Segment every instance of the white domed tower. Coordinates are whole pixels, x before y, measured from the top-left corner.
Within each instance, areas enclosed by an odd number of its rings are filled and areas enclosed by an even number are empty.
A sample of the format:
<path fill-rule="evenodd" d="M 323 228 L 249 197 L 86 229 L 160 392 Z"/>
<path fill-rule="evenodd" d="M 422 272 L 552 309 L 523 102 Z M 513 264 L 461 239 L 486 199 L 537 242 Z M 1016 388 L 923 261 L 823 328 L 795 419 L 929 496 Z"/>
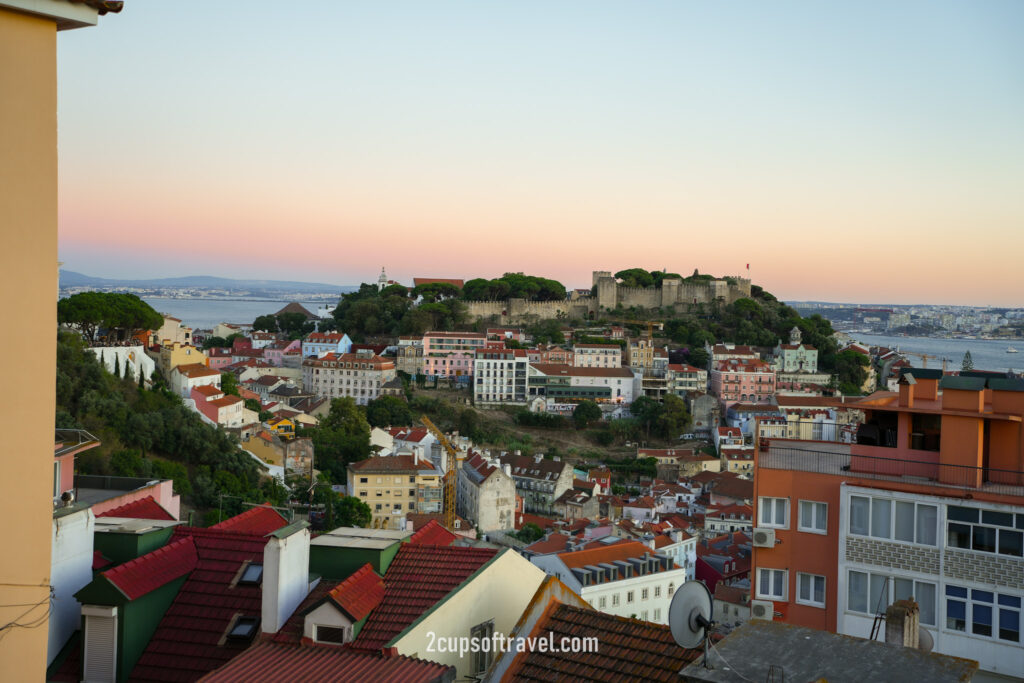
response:
<path fill-rule="evenodd" d="M 790 331 L 789 341 L 791 345 L 801 345 L 802 335 L 800 329 L 796 326 Z"/>
<path fill-rule="evenodd" d="M 383 266 L 381 273 L 378 279 L 378 290 L 382 290 L 387 285 L 388 279 L 385 272 L 385 268 Z"/>

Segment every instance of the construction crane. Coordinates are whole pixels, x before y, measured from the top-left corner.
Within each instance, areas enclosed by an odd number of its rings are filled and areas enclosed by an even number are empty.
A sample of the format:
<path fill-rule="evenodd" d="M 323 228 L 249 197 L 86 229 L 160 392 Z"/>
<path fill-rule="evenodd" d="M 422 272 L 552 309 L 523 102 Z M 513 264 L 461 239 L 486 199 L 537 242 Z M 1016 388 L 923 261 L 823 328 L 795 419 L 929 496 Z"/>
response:
<path fill-rule="evenodd" d="M 653 331 L 654 325 L 658 326 L 659 331 L 664 330 L 664 323 L 659 321 L 652 321 L 648 320 L 646 321 L 627 319 L 610 318 L 609 321 L 614 322 L 634 324 L 647 326 L 649 340 L 653 340 Z"/>
<path fill-rule="evenodd" d="M 907 351 L 903 351 L 897 348 L 897 353 L 903 355 L 915 356 L 921 359 L 922 363 L 922 368 L 927 368 L 928 360 L 938 360 L 937 356 L 919 352 Z M 948 358 L 942 358 L 942 370 L 945 375 Z"/>
<path fill-rule="evenodd" d="M 456 450 L 445 436 L 432 422 L 427 416 L 423 415 L 420 420 L 435 437 L 446 452 L 442 491 L 443 491 L 442 507 L 444 527 L 451 531 L 455 531 L 455 485 L 457 454 Z"/>

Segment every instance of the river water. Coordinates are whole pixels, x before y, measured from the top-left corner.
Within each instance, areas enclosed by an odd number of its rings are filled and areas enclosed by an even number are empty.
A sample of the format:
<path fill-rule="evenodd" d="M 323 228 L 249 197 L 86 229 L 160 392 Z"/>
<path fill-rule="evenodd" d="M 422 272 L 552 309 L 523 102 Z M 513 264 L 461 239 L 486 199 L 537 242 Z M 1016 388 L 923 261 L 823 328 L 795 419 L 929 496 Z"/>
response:
<path fill-rule="evenodd" d="M 275 313 L 287 304 L 290 300 L 252 299 L 215 299 L 197 298 L 189 299 L 148 297 L 143 299 L 157 311 L 181 319 L 185 325 L 198 329 L 210 329 L 222 322 L 251 324 L 260 315 Z M 309 312 L 316 313 L 318 308 L 323 302 L 300 302 Z"/>
<path fill-rule="evenodd" d="M 865 345 L 882 346 L 903 351 L 911 351 L 936 356 L 936 359 L 928 359 L 927 368 L 942 368 L 942 359 L 947 359 L 947 370 L 960 370 L 964 354 L 970 350 L 974 369 L 1004 372 L 1011 369 L 1018 372 L 1024 369 L 1024 344 L 1007 340 L 961 339 L 915 337 L 896 337 L 858 333 L 850 333 L 853 338 Z M 924 367 L 921 358 L 911 355 L 906 356 L 914 367 Z M 1020 353 L 1007 353 L 1007 348 L 1012 345 L 1019 349 Z"/>

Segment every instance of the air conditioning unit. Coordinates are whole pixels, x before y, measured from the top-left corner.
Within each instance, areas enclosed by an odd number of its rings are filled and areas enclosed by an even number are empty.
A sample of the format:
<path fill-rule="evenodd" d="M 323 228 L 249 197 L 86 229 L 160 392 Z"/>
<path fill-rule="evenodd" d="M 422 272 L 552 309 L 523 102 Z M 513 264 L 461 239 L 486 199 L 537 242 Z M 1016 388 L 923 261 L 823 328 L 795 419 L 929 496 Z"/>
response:
<path fill-rule="evenodd" d="M 756 600 L 751 600 L 751 619 L 773 620 L 774 616 L 774 605 L 772 601 Z"/>
<path fill-rule="evenodd" d="M 754 528 L 752 534 L 752 544 L 754 547 L 765 548 L 770 548 L 775 546 L 775 530 L 766 528 Z"/>

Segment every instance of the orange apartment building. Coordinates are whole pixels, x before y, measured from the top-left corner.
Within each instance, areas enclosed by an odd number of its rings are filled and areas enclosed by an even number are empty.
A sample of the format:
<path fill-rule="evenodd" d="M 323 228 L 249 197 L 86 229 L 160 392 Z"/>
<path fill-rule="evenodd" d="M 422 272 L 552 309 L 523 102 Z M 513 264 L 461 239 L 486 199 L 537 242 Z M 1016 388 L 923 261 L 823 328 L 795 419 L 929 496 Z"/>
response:
<path fill-rule="evenodd" d="M 899 379 L 899 392 L 877 392 L 853 404 L 866 413 L 853 444 L 783 439 L 760 440 L 755 463 L 755 522 L 752 577 L 752 615 L 859 637 L 870 637 L 876 616 L 896 600 L 913 597 L 920 605 L 920 624 L 932 634 L 935 652 L 978 660 L 982 670 L 976 680 L 998 680 L 991 676 L 1024 676 L 1024 641 L 1020 634 L 1024 576 L 1024 381 L 988 372 L 943 376 L 941 370 L 906 369 Z"/>

